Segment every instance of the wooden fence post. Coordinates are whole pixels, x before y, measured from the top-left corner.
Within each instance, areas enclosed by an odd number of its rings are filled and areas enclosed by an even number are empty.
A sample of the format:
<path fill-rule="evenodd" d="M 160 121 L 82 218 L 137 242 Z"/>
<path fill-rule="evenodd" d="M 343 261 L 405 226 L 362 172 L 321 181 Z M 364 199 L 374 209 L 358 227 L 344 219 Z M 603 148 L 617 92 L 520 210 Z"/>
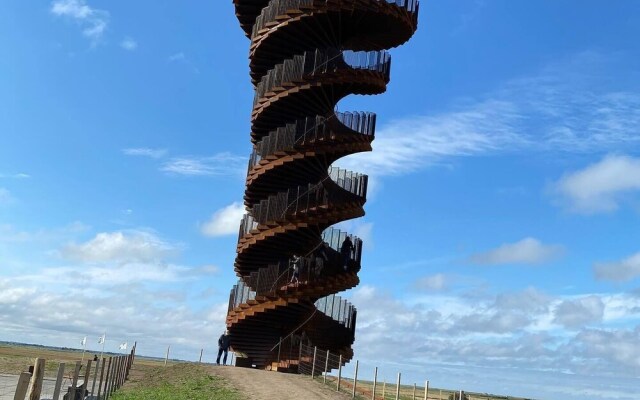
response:
<path fill-rule="evenodd" d="M 60 363 L 59 365 L 53 396 L 53 400 L 59 400 L 60 393 L 61 391 L 61 387 L 64 375 L 65 365 L 65 363 Z"/>
<path fill-rule="evenodd" d="M 323 384 L 324 383 L 326 383 L 327 372 L 328 368 L 329 359 L 330 355 L 330 351 L 328 349 L 327 351 L 325 363 L 324 376 Z"/>
<path fill-rule="evenodd" d="M 44 359 L 36 358 L 34 365 L 34 369 L 31 378 L 28 390 L 27 399 L 30 400 L 39 400 L 42 389 L 43 379 L 44 377 L 45 361 Z"/>
<path fill-rule="evenodd" d="M 19 377 L 16 389 L 14 396 L 14 400 L 24 400 L 28 390 L 32 374 L 27 372 L 22 372 Z"/>
<path fill-rule="evenodd" d="M 110 385 L 112 374 L 113 361 L 113 357 L 109 357 L 107 372 L 104 383 L 104 390 L 103 397 L 104 399 L 108 399 L 109 395 Z"/>
<path fill-rule="evenodd" d="M 113 357 L 113 362 L 111 374 L 110 383 L 108 394 L 108 398 L 110 398 L 112 394 L 115 390 L 115 387 L 117 375 L 118 360 L 117 357 Z"/>
<path fill-rule="evenodd" d="M 429 382 L 427 379 L 425 382 L 425 389 L 424 396 L 424 400 L 428 400 L 429 383 Z"/>
<path fill-rule="evenodd" d="M 80 361 L 76 361 L 74 372 L 72 380 L 71 392 L 75 399 L 75 395 L 78 379 L 78 378 L 81 366 L 81 362 Z"/>
<path fill-rule="evenodd" d="M 123 358 L 122 356 L 118 356 L 118 369 L 116 377 L 117 380 L 116 385 L 116 390 L 117 390 L 121 387 L 122 381 L 123 360 Z"/>
<path fill-rule="evenodd" d="M 114 391 L 119 389 L 121 381 L 122 360 L 121 356 L 117 356 L 116 361 L 116 371 L 115 378 Z"/>
<path fill-rule="evenodd" d="M 166 368 L 167 364 L 167 363 L 169 355 L 170 349 L 170 344 L 167 349 L 164 365 Z"/>
<path fill-rule="evenodd" d="M 374 374 L 373 386 L 372 391 L 372 400 L 375 400 L 376 388 L 377 381 L 378 367 L 375 367 Z"/>
<path fill-rule="evenodd" d="M 102 366 L 100 369 L 100 381 L 98 384 L 98 399 L 96 400 L 100 400 L 100 396 L 102 393 L 102 384 L 104 381 L 104 368 L 107 363 L 107 359 L 106 358 L 102 358 L 100 364 L 101 362 Z M 109 370 L 107 370 L 107 373 L 109 373 Z"/>
<path fill-rule="evenodd" d="M 339 360 L 338 372 L 337 389 L 338 393 L 340 390 L 341 377 L 342 359 L 342 355 L 340 355 Z"/>
<path fill-rule="evenodd" d="M 386 396 L 386 379 L 383 383 L 383 396 L 382 394 L 383 400 Z"/>
<path fill-rule="evenodd" d="M 83 397 L 85 397 L 84 395 L 88 389 L 89 385 L 89 381 L 91 372 L 92 364 L 92 360 L 89 359 L 87 362 L 87 366 L 85 371 L 83 388 Z"/>
<path fill-rule="evenodd" d="M 413 392 L 413 400 L 416 400 L 416 383 L 414 383 Z"/>
<path fill-rule="evenodd" d="M 356 360 L 354 376 L 353 383 L 352 398 L 355 398 L 356 392 L 357 380 L 358 374 L 358 370 L 359 362 L 360 361 Z"/>
<path fill-rule="evenodd" d="M 122 356 L 122 365 L 121 382 L 121 386 L 125 384 L 126 380 L 127 372 L 128 356 Z"/>
<path fill-rule="evenodd" d="M 400 390 L 401 374 L 402 373 L 398 372 L 397 381 L 396 391 L 396 395 L 395 400 L 399 400 L 400 396 Z"/>
<path fill-rule="evenodd" d="M 202 348 L 200 354 L 199 359 L 199 363 L 200 363 L 202 362 L 203 350 Z"/>
<path fill-rule="evenodd" d="M 90 396 L 92 396 L 93 397 L 95 389 L 97 377 L 98 375 L 98 371 L 102 363 L 99 359 L 98 360 L 96 363 L 96 365 L 93 379 L 92 386 L 90 392 Z"/>
<path fill-rule="evenodd" d="M 313 361 L 311 375 L 312 380 L 314 377 L 315 368 L 316 362 L 317 346 L 315 346 L 314 349 Z"/>

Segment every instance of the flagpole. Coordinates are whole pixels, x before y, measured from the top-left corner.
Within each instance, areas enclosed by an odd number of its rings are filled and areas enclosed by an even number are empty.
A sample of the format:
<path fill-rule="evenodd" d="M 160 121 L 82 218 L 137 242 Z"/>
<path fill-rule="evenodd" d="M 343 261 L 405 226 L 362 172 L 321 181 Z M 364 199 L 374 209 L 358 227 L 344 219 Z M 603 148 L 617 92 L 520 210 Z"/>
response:
<path fill-rule="evenodd" d="M 81 365 L 84 361 L 84 360 L 86 349 L 86 342 L 87 337 L 85 336 L 83 340 L 83 349 L 82 358 Z"/>
<path fill-rule="evenodd" d="M 106 338 L 106 331 L 103 335 L 102 340 L 102 349 L 100 358 L 101 360 L 103 359 L 103 355 L 105 346 Z"/>

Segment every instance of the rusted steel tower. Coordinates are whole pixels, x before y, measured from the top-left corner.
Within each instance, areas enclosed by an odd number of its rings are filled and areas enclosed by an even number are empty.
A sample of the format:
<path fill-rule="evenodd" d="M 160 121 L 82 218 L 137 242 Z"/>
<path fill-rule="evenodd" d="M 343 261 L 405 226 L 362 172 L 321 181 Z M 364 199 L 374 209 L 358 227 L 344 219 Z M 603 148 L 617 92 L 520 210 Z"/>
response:
<path fill-rule="evenodd" d="M 331 167 L 333 162 L 347 155 L 371 150 L 376 120 L 375 114 L 366 112 L 336 112 L 336 104 L 348 94 L 370 95 L 383 93 L 390 78 L 390 55 L 384 50 L 404 44 L 417 29 L 418 0 L 234 0 L 236 13 L 242 28 L 250 39 L 250 73 L 255 90 L 251 122 L 252 154 L 250 158 L 244 199 L 247 212 L 241 224 L 234 268 L 240 279 L 231 292 L 227 322 L 234 349 L 246 357 L 238 358 L 238 364 L 295 371 L 300 362 L 302 345 L 311 345 L 341 356 L 344 363 L 351 359 L 357 309 L 335 294 L 358 285 L 362 240 L 330 227 L 338 222 L 363 216 L 367 187 L 367 176 Z M 348 236 L 352 246 L 343 243 Z"/>

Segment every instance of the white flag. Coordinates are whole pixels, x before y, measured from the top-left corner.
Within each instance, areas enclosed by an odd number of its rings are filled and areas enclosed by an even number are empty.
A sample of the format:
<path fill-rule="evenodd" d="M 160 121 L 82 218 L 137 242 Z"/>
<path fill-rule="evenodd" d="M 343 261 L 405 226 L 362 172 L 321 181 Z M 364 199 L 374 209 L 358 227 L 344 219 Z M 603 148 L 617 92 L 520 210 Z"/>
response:
<path fill-rule="evenodd" d="M 86 344 L 87 337 L 86 336 L 82 339 L 81 344 L 83 346 L 87 345 Z"/>
<path fill-rule="evenodd" d="M 105 340 L 105 335 L 101 335 L 103 336 L 100 336 L 98 340 L 98 344 L 103 344 Z"/>
<path fill-rule="evenodd" d="M 120 343 L 119 349 L 122 350 L 126 350 L 127 348 L 128 343 L 126 342 L 121 344 Z"/>

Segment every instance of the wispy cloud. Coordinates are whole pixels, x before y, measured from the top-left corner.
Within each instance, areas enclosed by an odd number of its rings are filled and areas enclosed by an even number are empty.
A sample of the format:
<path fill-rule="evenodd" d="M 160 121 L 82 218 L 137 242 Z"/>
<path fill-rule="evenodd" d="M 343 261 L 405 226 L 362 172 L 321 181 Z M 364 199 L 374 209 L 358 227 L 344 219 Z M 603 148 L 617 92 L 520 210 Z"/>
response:
<path fill-rule="evenodd" d="M 161 167 L 161 171 L 171 174 L 189 176 L 223 176 L 227 175 L 234 176 L 242 174 L 245 169 L 247 160 L 246 157 L 239 156 L 226 152 L 222 152 L 209 157 L 179 157 L 171 159 Z"/>
<path fill-rule="evenodd" d="M 67 259 L 84 262 L 123 262 L 127 263 L 136 262 L 151 262 L 161 260 L 176 252 L 176 249 L 153 233 L 142 231 L 118 231 L 116 232 L 105 232 L 97 234 L 94 238 L 87 242 L 78 244 L 73 243 L 66 246 L 61 250 L 61 255 Z"/>
<path fill-rule="evenodd" d="M 122 150 L 123 154 L 131 156 L 141 156 L 155 158 L 160 158 L 167 154 L 167 149 L 139 148 L 127 148 Z"/>
<path fill-rule="evenodd" d="M 448 285 L 448 277 L 441 273 L 424 277 L 419 279 L 415 282 L 414 287 L 419 290 L 430 292 L 434 292 L 441 291 L 446 289 Z"/>
<path fill-rule="evenodd" d="M 179 53 L 172 54 L 168 59 L 169 62 L 173 62 L 182 61 L 186 60 L 186 57 L 184 53 L 182 52 L 177 52 Z"/>
<path fill-rule="evenodd" d="M 68 18 L 77 22 L 83 29 L 83 35 L 90 39 L 94 45 L 99 42 L 107 28 L 110 16 L 107 11 L 95 9 L 88 5 L 85 0 L 56 0 L 52 2 L 50 12 L 55 15 Z"/>
<path fill-rule="evenodd" d="M 624 200 L 631 195 L 640 193 L 640 159 L 622 155 L 608 155 L 598 162 L 588 166 L 584 169 L 566 174 L 554 186 L 554 191 L 559 194 L 570 210 L 581 213 L 590 214 L 601 212 L 608 212 L 616 210 Z"/>
<path fill-rule="evenodd" d="M 204 235 L 214 237 L 237 234 L 241 220 L 246 211 L 244 205 L 239 202 L 235 202 L 215 212 L 209 220 L 201 226 L 201 231 Z"/>
<path fill-rule="evenodd" d="M 30 175 L 24 173 L 6 174 L 0 173 L 0 179 L 27 179 L 31 177 Z"/>
<path fill-rule="evenodd" d="M 634 279 L 640 277 L 640 252 L 621 260 L 613 262 L 603 262 L 594 264 L 594 270 L 596 278 L 600 280 L 619 282 L 629 281 Z"/>
<path fill-rule="evenodd" d="M 511 80 L 484 96 L 453 107 L 450 111 L 437 114 L 417 115 L 391 121 L 378 128 L 373 152 L 353 155 L 341 160 L 337 164 L 376 175 L 395 175 L 409 173 L 459 157 L 528 151 L 550 152 L 597 153 L 640 145 L 637 128 L 640 124 L 640 94 L 627 88 L 610 87 L 607 73 L 599 74 L 593 71 L 607 71 L 618 67 L 606 64 L 616 57 L 606 57 L 596 53 L 584 52 L 564 61 L 544 68 L 534 75 Z"/>
<path fill-rule="evenodd" d="M 200 73 L 200 71 L 193 61 L 182 52 L 177 52 L 168 57 L 168 62 L 171 63 L 177 63 L 182 64 L 186 66 L 190 69 L 191 69 L 193 73 L 198 74 Z"/>
<path fill-rule="evenodd" d="M 133 39 L 129 37 L 126 37 L 120 44 L 121 47 L 125 50 L 129 51 L 133 51 L 138 48 L 138 43 Z"/>
<path fill-rule="evenodd" d="M 558 245 L 546 245 L 534 238 L 529 237 L 515 243 L 504 244 L 495 249 L 482 253 L 471 256 L 470 260 L 477 264 L 488 265 L 511 264 L 539 264 L 551 261 L 557 258 L 563 254 L 564 248 Z"/>

